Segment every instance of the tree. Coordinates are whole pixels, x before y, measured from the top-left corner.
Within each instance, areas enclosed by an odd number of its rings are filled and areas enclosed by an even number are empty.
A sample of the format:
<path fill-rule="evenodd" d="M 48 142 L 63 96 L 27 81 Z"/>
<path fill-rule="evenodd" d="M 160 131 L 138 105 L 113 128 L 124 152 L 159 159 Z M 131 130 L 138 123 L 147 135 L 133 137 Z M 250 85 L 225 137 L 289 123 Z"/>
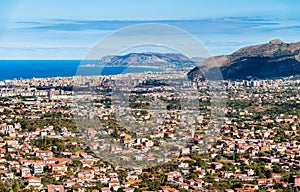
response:
<path fill-rule="evenodd" d="M 241 158 L 241 154 L 239 153 L 235 153 L 234 155 L 236 160 L 239 160 Z"/>
<path fill-rule="evenodd" d="M 127 171 L 123 170 L 119 170 L 117 171 L 118 173 L 118 179 L 121 181 L 125 181 L 128 174 L 127 175 Z"/>
<path fill-rule="evenodd" d="M 98 181 L 96 183 L 96 189 L 99 190 L 100 190 L 104 187 L 102 183 Z"/>
<path fill-rule="evenodd" d="M 221 155 L 219 154 L 217 154 L 214 159 L 213 161 L 217 162 L 220 161 L 221 157 Z"/>
<path fill-rule="evenodd" d="M 74 167 L 82 166 L 82 162 L 78 159 L 74 159 L 72 163 Z"/>
<path fill-rule="evenodd" d="M 15 179 L 12 185 L 12 189 L 14 192 L 17 191 L 15 192 L 20 191 L 20 186 L 18 181 L 16 180 Z"/>
<path fill-rule="evenodd" d="M 204 160 L 200 159 L 199 158 L 196 162 L 196 165 L 201 167 L 204 168 L 205 166 L 206 165 Z"/>
<path fill-rule="evenodd" d="M 195 173 L 190 173 L 189 178 L 190 179 L 197 179 L 198 177 L 199 176 Z"/>
<path fill-rule="evenodd" d="M 36 189 L 32 186 L 28 189 L 22 190 L 25 192 L 36 192 L 40 191 Z"/>
<path fill-rule="evenodd" d="M 272 178 L 272 172 L 269 168 L 267 171 L 266 169 L 265 176 L 268 178 Z"/>
<path fill-rule="evenodd" d="M 215 183 L 215 179 L 213 175 L 211 174 L 209 174 L 204 177 L 204 181 L 211 183 Z"/>
<path fill-rule="evenodd" d="M 279 167 L 279 165 L 275 163 L 274 165 L 273 163 L 273 172 L 276 173 L 284 173 L 285 172 L 281 167 L 280 165 Z"/>

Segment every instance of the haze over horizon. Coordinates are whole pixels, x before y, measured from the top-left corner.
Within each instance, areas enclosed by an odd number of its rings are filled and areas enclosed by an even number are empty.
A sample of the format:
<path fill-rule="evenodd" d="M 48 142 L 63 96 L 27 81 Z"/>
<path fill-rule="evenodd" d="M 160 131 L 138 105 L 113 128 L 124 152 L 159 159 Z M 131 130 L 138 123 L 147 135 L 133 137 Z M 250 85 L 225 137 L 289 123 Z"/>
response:
<path fill-rule="evenodd" d="M 124 1 L 92 1 L 88 3 L 81 1 L 48 1 L 38 2 L 29 0 L 1 3 L 0 38 L 0 59 L 83 59 L 90 48 L 102 38 L 120 28 L 136 24 L 147 23 L 155 23 L 172 25 L 182 29 L 197 37 L 210 51 L 212 55 L 220 55 L 229 54 L 244 46 L 263 43 L 279 38 L 286 42 L 294 42 L 299 41 L 300 18 L 298 14 L 299 1 L 253 1 L 241 2 L 232 0 L 225 2 L 213 1 L 209 2 L 193 1 L 146 1 L 140 2 L 136 0 Z"/>

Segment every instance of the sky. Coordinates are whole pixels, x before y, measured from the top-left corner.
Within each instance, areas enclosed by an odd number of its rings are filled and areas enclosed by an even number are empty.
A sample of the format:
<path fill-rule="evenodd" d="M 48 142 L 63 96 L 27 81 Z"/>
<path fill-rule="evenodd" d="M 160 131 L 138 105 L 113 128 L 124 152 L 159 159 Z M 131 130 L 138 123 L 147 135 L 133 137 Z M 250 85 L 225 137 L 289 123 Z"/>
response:
<path fill-rule="evenodd" d="M 213 55 L 229 54 L 244 46 L 267 42 L 272 39 L 279 38 L 288 42 L 300 41 L 299 35 L 300 29 L 300 1 L 287 0 L 283 1 L 275 0 L 253 0 L 249 1 L 233 0 L 222 1 L 214 0 L 209 1 L 193 0 L 112 0 L 87 0 L 45 0 L 41 1 L 35 0 L 12 0 L 0 2 L 0 59 L 83 59 L 92 47 L 106 37 L 124 27 L 146 23 L 155 23 L 171 25 L 183 30 L 197 38 L 209 51 Z"/>

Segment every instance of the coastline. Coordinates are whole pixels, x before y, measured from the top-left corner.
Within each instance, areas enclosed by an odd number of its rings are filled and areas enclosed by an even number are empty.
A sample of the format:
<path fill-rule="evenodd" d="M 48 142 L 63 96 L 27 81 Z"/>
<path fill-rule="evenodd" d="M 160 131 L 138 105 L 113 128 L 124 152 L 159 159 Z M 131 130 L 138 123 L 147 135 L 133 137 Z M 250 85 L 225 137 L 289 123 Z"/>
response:
<path fill-rule="evenodd" d="M 45 78 L 60 77 L 72 77 L 77 75 L 79 70 L 84 70 L 81 72 L 86 72 L 85 76 L 86 75 L 113 75 L 125 73 L 129 73 L 142 72 L 149 71 L 158 72 L 160 68 L 159 67 L 149 66 L 146 67 L 142 66 L 137 66 L 126 68 L 128 67 L 106 67 L 105 73 L 102 73 L 101 67 L 104 66 L 94 67 L 91 66 L 87 67 L 80 67 L 80 60 L 0 60 L 1 72 L 0 77 L 0 81 L 19 79 Z M 98 72 L 98 74 L 94 73 Z"/>

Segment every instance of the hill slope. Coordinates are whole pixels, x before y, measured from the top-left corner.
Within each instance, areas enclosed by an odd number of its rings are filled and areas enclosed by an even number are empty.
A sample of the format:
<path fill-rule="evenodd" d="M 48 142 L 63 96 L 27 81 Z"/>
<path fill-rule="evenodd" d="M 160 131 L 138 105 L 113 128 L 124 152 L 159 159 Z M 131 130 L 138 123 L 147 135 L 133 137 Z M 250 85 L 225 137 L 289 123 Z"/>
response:
<path fill-rule="evenodd" d="M 197 67 L 191 70 L 188 75 L 192 79 L 197 78 L 201 78 L 205 72 L 215 69 L 217 67 L 219 67 L 224 79 L 238 79 L 261 78 L 268 78 L 289 76 L 296 75 L 300 75 L 300 42 L 294 43 L 286 43 L 278 39 L 276 39 L 267 43 L 253 46 L 249 46 L 242 48 L 235 52 L 229 55 L 219 56 L 212 57 L 205 60 L 201 65 L 205 67 Z"/>

